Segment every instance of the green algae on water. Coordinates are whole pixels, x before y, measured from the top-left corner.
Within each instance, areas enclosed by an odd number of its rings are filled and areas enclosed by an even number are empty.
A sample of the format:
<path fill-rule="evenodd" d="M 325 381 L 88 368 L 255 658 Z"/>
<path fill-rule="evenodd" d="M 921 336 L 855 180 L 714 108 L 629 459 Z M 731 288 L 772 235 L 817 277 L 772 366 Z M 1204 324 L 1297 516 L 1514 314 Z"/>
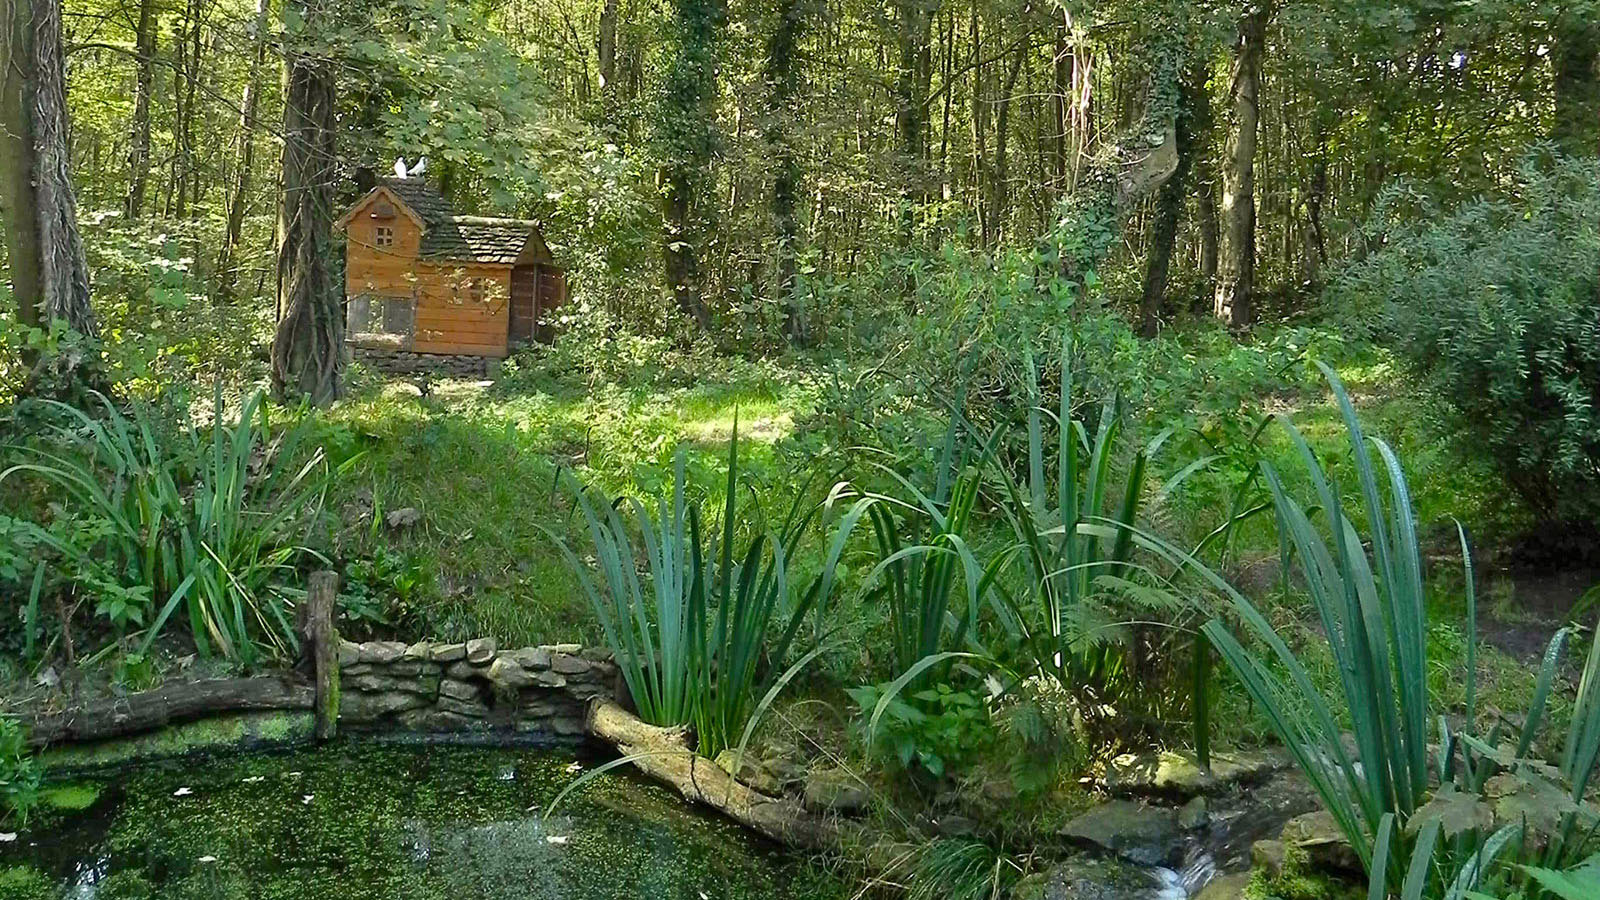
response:
<path fill-rule="evenodd" d="M 591 900 L 763 898 L 805 900 L 851 896 L 849 892 L 809 866 L 723 820 L 700 815 L 666 790 L 630 777 L 598 777 L 565 800 L 549 821 L 538 813 L 588 765 L 547 751 L 338 744 L 325 748 L 212 761 L 156 763 L 103 781 L 103 800 L 76 815 L 53 817 L 47 829 L 0 848 L 0 865 L 32 866 L 62 892 L 92 876 L 95 900 L 131 898 L 285 898 L 362 897 L 432 900 Z"/>

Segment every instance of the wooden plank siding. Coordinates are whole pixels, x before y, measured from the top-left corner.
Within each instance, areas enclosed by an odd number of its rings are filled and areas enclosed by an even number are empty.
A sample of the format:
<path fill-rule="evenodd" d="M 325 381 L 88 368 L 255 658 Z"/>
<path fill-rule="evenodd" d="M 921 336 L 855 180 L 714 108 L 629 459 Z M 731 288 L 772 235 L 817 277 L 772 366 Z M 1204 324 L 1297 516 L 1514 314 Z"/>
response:
<path fill-rule="evenodd" d="M 530 221 L 525 245 L 514 262 L 492 256 L 495 223 L 503 221 L 519 228 L 522 221 L 455 217 L 447 221 L 431 219 L 425 234 L 424 219 L 399 196 L 411 188 L 400 185 L 376 188 L 339 220 L 346 236 L 346 290 L 353 343 L 427 353 L 505 357 L 511 346 L 531 340 L 550 341 L 553 331 L 539 320 L 566 298 L 565 274 L 553 263 L 549 249 Z M 422 258 L 424 242 L 438 243 L 434 228 L 460 227 L 471 240 L 481 240 L 486 227 L 491 248 L 475 261 L 442 258 L 435 250 Z M 426 215 L 439 216 L 439 210 L 425 203 Z"/>

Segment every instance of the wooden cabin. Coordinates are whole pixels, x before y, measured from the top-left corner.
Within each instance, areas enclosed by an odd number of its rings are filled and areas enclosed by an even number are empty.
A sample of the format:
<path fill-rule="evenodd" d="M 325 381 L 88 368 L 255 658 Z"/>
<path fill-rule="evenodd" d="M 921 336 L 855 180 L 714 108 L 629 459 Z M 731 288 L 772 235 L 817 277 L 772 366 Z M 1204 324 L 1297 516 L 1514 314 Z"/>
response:
<path fill-rule="evenodd" d="M 487 370 L 487 360 L 506 356 L 511 348 L 532 341 L 548 342 L 553 336 L 548 314 L 567 299 L 565 272 L 555 261 L 535 221 L 457 215 L 443 196 L 419 177 L 384 178 L 337 222 L 346 234 L 346 340 L 359 356 L 391 371 L 431 367 L 452 357 L 468 357 L 453 368 Z"/>

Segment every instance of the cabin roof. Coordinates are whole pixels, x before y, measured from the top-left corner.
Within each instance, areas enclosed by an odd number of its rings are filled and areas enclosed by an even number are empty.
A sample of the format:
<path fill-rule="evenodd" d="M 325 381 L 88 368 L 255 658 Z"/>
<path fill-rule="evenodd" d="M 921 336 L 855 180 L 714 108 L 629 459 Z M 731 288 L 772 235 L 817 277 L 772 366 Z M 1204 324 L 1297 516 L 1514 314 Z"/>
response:
<path fill-rule="evenodd" d="M 538 225 L 534 220 L 457 215 L 445 198 L 422 178 L 379 178 L 378 187 L 389 190 L 419 218 L 423 227 L 418 257 L 429 260 L 470 262 L 498 265 L 513 265 L 531 248 L 537 256 L 547 256 L 548 252 L 538 235 Z"/>

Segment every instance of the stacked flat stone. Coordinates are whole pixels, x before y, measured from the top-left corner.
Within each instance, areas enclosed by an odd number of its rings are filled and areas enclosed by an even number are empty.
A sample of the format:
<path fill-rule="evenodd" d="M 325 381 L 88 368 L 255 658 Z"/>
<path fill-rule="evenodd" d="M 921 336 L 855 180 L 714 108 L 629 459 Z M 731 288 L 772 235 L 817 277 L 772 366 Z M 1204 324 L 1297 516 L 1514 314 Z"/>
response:
<path fill-rule="evenodd" d="M 563 644 L 500 650 L 492 638 L 457 643 L 342 642 L 339 657 L 341 681 L 340 724 L 368 730 L 403 730 L 432 733 L 508 731 L 560 740 L 574 740 L 584 733 L 588 702 L 595 697 L 613 697 L 617 672 L 608 651 Z"/>
<path fill-rule="evenodd" d="M 388 374 L 407 374 L 428 373 L 446 376 L 485 378 L 489 373 L 490 358 L 480 356 L 453 354 L 439 354 L 365 347 L 356 347 L 351 349 L 355 358 L 373 369 Z"/>

